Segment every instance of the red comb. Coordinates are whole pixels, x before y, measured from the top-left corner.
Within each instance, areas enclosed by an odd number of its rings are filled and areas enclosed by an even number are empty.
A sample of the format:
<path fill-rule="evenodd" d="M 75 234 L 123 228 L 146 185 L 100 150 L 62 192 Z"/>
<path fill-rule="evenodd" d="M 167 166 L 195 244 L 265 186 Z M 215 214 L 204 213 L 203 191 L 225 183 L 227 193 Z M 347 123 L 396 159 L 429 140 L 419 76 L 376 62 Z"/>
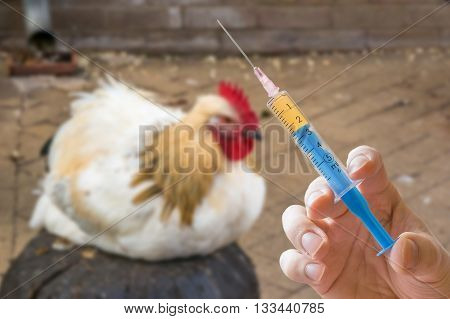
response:
<path fill-rule="evenodd" d="M 225 82 L 221 81 L 219 85 L 218 90 L 220 95 L 228 101 L 236 110 L 240 114 L 246 113 L 250 109 L 250 104 L 247 97 L 244 93 L 242 89 L 237 86 L 230 83 Z"/>

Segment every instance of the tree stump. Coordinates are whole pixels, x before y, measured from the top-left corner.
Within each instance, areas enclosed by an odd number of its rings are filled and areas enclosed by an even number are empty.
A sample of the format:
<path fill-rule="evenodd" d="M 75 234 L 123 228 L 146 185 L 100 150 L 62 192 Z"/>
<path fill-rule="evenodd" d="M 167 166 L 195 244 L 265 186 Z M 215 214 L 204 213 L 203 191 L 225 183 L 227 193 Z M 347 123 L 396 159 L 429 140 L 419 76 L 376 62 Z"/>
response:
<path fill-rule="evenodd" d="M 148 262 L 140 260 L 134 260 L 110 254 L 88 247 L 80 249 L 63 259 L 72 250 L 60 251 L 52 249 L 52 245 L 56 238 L 42 231 L 25 248 L 18 258 L 14 260 L 4 277 L 0 293 L 0 297 L 17 298 L 203 298 L 259 298 L 258 284 L 253 265 L 250 260 L 236 244 L 232 244 L 209 255 L 161 262 Z M 37 274 L 48 268 L 51 264 L 55 264 L 40 275 L 30 281 Z M 21 289 L 15 289 L 22 285 Z"/>

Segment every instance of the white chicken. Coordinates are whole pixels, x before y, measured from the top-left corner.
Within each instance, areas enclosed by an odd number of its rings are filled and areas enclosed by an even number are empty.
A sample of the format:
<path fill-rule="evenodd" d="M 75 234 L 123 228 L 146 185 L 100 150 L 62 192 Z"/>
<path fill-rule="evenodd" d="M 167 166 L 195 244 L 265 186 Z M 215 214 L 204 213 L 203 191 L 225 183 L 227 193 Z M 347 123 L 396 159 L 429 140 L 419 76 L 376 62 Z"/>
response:
<path fill-rule="evenodd" d="M 59 128 L 53 139 L 48 157 L 49 171 L 43 180 L 43 192 L 36 205 L 30 223 L 33 228 L 45 227 L 47 231 L 77 244 L 86 243 L 115 254 L 152 261 L 207 254 L 234 241 L 251 227 L 261 212 L 265 196 L 265 186 L 263 178 L 248 168 L 247 162 L 257 136 L 258 120 L 241 90 L 229 84 L 221 83 L 218 95 L 200 96 L 190 112 L 185 113 L 173 108 L 161 108 L 141 95 L 156 97 L 148 92 L 139 94 L 117 81 L 108 81 L 91 93 L 83 93 L 71 105 L 71 118 Z M 140 150 L 139 145 L 143 126 L 153 128 L 151 149 Z M 178 166 L 194 168 L 187 173 Z M 94 236 L 108 230 L 91 241 Z M 185 131 L 179 127 L 192 128 Z"/>

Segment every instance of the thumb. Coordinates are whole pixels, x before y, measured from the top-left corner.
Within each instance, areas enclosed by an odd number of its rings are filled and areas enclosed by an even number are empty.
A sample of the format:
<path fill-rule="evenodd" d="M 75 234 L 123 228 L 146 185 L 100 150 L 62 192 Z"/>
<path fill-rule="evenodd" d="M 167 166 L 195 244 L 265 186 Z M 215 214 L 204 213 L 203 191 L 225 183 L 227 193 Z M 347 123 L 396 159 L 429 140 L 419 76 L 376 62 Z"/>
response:
<path fill-rule="evenodd" d="M 407 273 L 411 274 L 421 281 L 428 282 L 437 282 L 448 278 L 450 269 L 449 266 L 449 259 L 448 254 L 442 246 L 430 235 L 426 233 L 422 233 L 404 232 L 394 245 L 390 254 L 389 263 L 395 272 L 400 273 Z"/>

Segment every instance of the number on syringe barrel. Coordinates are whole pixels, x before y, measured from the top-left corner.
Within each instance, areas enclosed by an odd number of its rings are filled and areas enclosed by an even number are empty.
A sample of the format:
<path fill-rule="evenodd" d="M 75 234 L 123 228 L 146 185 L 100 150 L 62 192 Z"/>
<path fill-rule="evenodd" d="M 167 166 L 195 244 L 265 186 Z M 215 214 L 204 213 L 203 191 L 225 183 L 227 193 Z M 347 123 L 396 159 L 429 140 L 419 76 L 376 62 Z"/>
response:
<path fill-rule="evenodd" d="M 312 127 L 308 123 L 294 133 L 294 137 L 303 152 L 310 160 L 318 172 L 327 180 L 334 191 L 338 193 L 352 183 L 351 182 L 346 173 L 342 171 L 340 165 L 334 157 L 333 153 L 326 148 L 321 141 L 317 133 L 313 131 Z"/>

